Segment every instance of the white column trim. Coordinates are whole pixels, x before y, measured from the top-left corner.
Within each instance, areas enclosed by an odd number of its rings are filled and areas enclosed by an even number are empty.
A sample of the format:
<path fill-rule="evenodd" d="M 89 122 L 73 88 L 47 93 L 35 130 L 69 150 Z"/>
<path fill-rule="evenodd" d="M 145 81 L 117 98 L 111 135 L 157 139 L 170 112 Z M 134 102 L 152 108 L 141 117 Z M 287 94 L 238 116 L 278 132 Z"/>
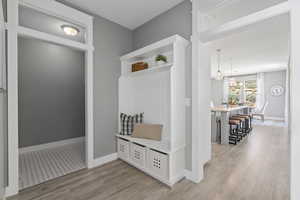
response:
<path fill-rule="evenodd" d="M 19 156 L 18 147 L 18 61 L 17 63 L 18 58 L 17 54 L 18 50 L 17 37 L 18 13 L 18 0 L 7 0 L 8 12 L 8 19 L 10 19 L 8 26 L 8 70 L 7 74 L 8 90 L 8 156 L 8 177 L 9 185 L 6 189 L 6 195 L 10 196 L 18 193 L 19 187 L 18 188 L 19 180 L 19 165 L 18 154 Z"/>
<path fill-rule="evenodd" d="M 289 0 L 290 5 L 292 9 L 290 13 L 291 27 L 291 54 L 290 77 L 290 84 L 291 82 L 290 89 L 290 114 L 291 118 L 289 123 L 289 127 L 291 139 L 291 171 L 290 178 L 291 176 L 290 193 L 290 200 L 296 200 L 300 199 L 300 192 L 299 188 L 300 184 L 300 162 L 299 158 L 300 152 L 300 120 L 299 116 L 300 112 L 300 92 L 299 88 L 300 82 L 300 59 L 299 55 L 300 49 L 300 28 L 299 24 L 300 14 L 300 0 Z"/>
<path fill-rule="evenodd" d="M 85 69 L 86 92 L 85 96 L 86 100 L 86 107 L 85 111 L 86 121 L 86 129 L 85 133 L 86 137 L 86 164 L 88 168 L 92 168 L 94 161 L 94 140 L 93 97 L 93 72 L 94 64 L 93 53 L 94 49 L 93 44 L 93 17 L 52 0 L 8 0 L 8 17 L 7 28 L 9 33 L 8 36 L 8 108 L 8 135 L 9 167 L 9 185 L 6 189 L 6 196 L 11 196 L 17 194 L 19 189 L 18 185 L 19 183 L 19 170 L 18 157 L 19 153 L 18 144 L 18 57 L 17 38 L 18 34 L 58 44 L 85 51 L 86 58 Z M 84 26 L 87 33 L 86 43 L 82 44 L 74 41 L 58 37 L 47 33 L 43 33 L 35 30 L 19 26 L 18 19 L 18 8 L 19 4 L 28 6 L 41 12 L 67 20 Z"/>
<path fill-rule="evenodd" d="M 211 118 L 210 109 L 210 76 L 211 78 L 210 70 L 210 66 L 206 66 L 210 61 L 209 51 L 206 45 L 210 43 L 203 44 L 200 40 L 198 30 L 199 30 L 198 26 L 200 25 L 198 16 L 199 0 L 193 0 L 193 7 L 192 16 L 193 28 L 191 40 L 192 42 L 192 156 L 192 175 L 186 177 L 194 182 L 199 183 L 204 177 L 204 164 L 210 159 L 211 155 L 211 148 L 210 139 L 211 135 L 210 116 Z M 200 113 L 205 113 L 208 115 L 202 114 Z"/>

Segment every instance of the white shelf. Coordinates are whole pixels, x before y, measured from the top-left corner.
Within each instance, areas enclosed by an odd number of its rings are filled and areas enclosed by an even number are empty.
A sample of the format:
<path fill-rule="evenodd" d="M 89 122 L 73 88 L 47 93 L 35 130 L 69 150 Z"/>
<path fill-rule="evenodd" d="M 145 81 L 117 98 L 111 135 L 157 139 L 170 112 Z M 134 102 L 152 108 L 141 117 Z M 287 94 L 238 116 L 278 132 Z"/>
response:
<path fill-rule="evenodd" d="M 172 153 L 170 146 L 171 145 L 167 142 L 162 141 L 158 141 L 146 139 L 134 138 L 130 136 L 127 136 L 118 134 L 116 135 L 119 139 L 120 138 L 127 140 L 131 142 L 136 143 L 149 148 L 159 151 L 163 153 L 169 154 Z"/>
<path fill-rule="evenodd" d="M 157 66 L 153 66 L 147 69 L 135 72 L 129 72 L 126 74 L 122 76 L 129 77 L 133 76 L 144 75 L 150 73 L 159 72 L 166 71 L 170 70 L 170 69 L 173 65 L 173 63 L 168 63 L 161 65 Z"/>
<path fill-rule="evenodd" d="M 188 45 L 189 42 L 180 36 L 179 35 L 175 35 L 171 37 L 170 37 L 140 49 L 123 56 L 121 58 L 122 61 L 130 61 L 140 59 L 154 55 L 156 55 L 163 52 L 172 50 L 173 46 L 173 45 L 175 42 L 179 42 L 185 45 Z"/>

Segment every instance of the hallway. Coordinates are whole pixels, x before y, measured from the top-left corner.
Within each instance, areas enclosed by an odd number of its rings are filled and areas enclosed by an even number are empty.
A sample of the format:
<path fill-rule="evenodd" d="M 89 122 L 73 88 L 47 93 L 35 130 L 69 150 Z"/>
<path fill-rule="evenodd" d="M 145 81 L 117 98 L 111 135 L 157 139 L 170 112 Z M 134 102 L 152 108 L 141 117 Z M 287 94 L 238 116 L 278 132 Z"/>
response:
<path fill-rule="evenodd" d="M 168 199 L 177 200 L 195 200 L 193 199 L 205 200 L 289 200 L 289 138 L 286 129 L 282 127 L 256 126 L 252 134 L 240 144 L 236 146 L 213 145 L 213 159 L 206 165 L 205 172 L 205 180 L 199 184 L 195 184 L 187 180 L 183 180 L 171 189 L 165 186 L 148 176 L 119 160 L 91 170 L 83 170 L 31 188 L 24 190 L 17 196 L 8 199 L 10 200 L 35 200 L 39 199 L 48 200 L 60 200 L 65 199 L 80 200 L 115 200 L 119 199 L 126 200 L 140 200 L 145 199 L 150 200 L 164 200 Z"/>

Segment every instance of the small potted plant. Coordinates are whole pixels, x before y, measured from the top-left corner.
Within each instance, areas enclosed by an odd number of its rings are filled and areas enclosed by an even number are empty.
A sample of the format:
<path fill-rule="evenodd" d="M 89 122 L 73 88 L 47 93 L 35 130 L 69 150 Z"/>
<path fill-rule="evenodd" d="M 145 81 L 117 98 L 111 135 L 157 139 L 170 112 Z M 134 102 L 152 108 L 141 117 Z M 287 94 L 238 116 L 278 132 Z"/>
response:
<path fill-rule="evenodd" d="M 161 65 L 167 63 L 167 57 L 163 55 L 160 54 L 156 56 L 155 60 L 157 65 Z"/>

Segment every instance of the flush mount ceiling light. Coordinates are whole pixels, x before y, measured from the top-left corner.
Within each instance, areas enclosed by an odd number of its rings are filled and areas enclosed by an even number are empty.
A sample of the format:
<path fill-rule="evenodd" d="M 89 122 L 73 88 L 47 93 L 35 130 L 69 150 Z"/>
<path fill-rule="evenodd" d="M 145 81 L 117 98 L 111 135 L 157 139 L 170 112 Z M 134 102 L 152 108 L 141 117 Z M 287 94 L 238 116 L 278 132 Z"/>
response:
<path fill-rule="evenodd" d="M 65 34 L 70 36 L 74 36 L 78 35 L 80 31 L 79 30 L 79 29 L 73 26 L 67 25 L 62 25 L 61 28 L 63 30 Z"/>

